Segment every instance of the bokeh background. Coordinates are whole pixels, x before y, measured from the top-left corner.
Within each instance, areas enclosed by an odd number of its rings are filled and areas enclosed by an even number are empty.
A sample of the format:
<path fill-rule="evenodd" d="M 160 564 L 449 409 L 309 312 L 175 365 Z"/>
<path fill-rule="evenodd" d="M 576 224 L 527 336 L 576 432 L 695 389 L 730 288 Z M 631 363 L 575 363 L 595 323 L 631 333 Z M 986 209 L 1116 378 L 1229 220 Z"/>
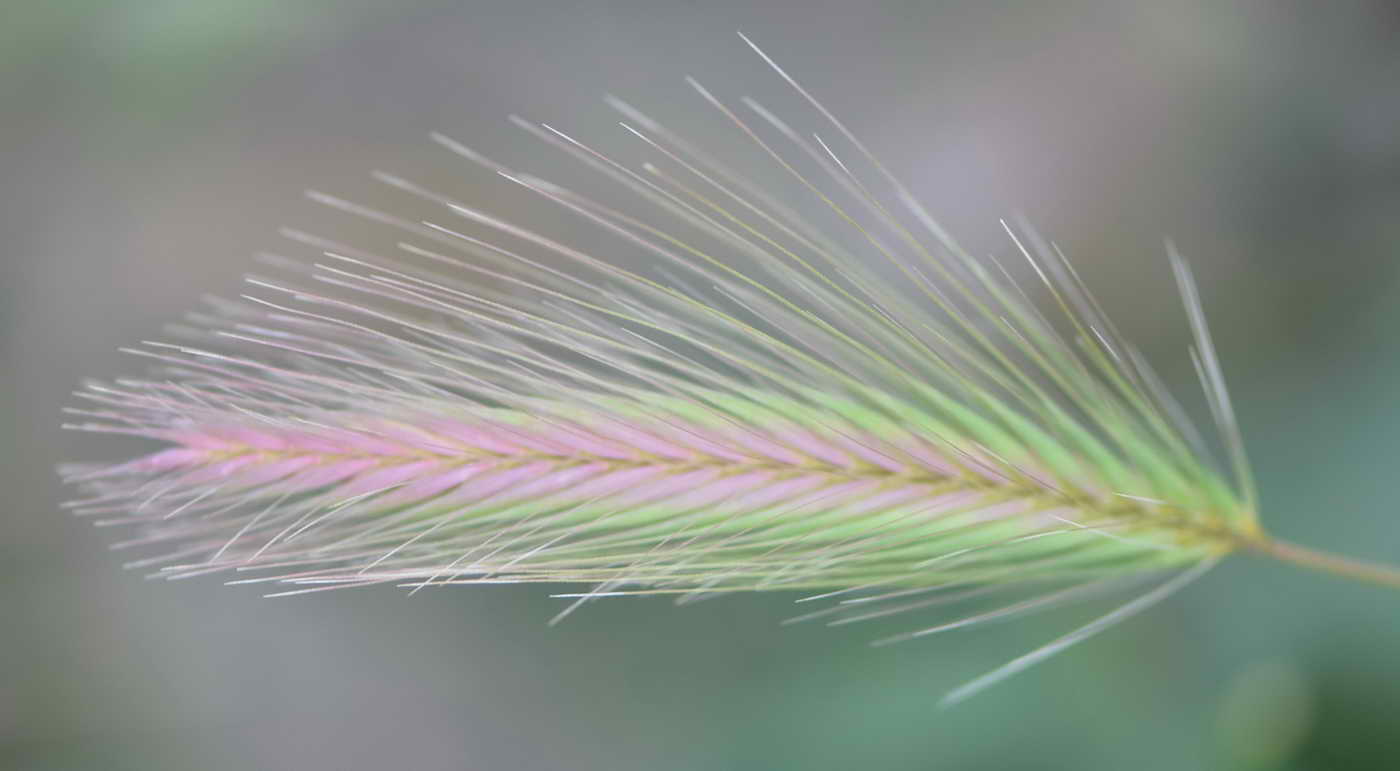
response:
<path fill-rule="evenodd" d="M 671 0 L 314 2 L 189 0 L 5 2 L 0 27 L 0 769 L 32 769 L 1308 769 L 1400 768 L 1400 596 L 1248 559 L 1233 560 L 1168 603 L 947 713 L 934 705 L 945 689 L 1069 628 L 1074 612 L 872 650 L 865 643 L 892 627 L 780 627 L 792 597 L 735 597 L 678 609 L 662 599 L 596 603 L 555 629 L 544 625 L 560 603 L 534 588 L 432 590 L 409 599 L 389 588 L 274 601 L 212 579 L 162 584 L 122 570 L 105 533 L 58 510 L 57 461 L 117 457 L 132 447 L 59 431 L 60 411 L 83 376 L 140 372 L 116 347 L 156 335 L 206 293 L 235 294 L 256 250 L 279 247 L 278 225 L 304 225 L 354 237 L 358 227 L 302 198 L 308 185 L 390 207 L 403 202 L 367 178 L 378 167 L 426 180 L 490 207 L 517 204 L 425 139 L 439 129 L 543 173 L 570 165 L 505 123 L 512 111 L 617 142 L 603 93 L 616 92 L 681 126 L 706 114 L 681 79 L 692 72 L 730 101 L 749 92 L 811 124 L 809 115 L 732 33 L 748 31 L 854 127 L 953 230 L 979 250 L 1009 253 L 996 219 L 1019 210 L 1064 245 L 1108 307 L 1188 395 L 1187 335 L 1160 243 L 1169 234 L 1195 262 L 1261 484 L 1265 517 L 1280 536 L 1377 560 L 1400 561 L 1400 12 L 1393 2 L 678 2 Z"/>

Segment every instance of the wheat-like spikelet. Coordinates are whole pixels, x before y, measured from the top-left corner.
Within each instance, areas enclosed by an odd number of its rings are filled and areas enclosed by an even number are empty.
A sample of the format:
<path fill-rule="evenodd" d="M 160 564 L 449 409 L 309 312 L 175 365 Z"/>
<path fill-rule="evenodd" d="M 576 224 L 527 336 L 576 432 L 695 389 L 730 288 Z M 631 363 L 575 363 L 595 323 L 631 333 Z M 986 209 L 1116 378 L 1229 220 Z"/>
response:
<path fill-rule="evenodd" d="M 469 583 L 581 583 L 576 602 L 617 593 L 673 593 L 684 599 L 737 590 L 802 590 L 805 599 L 841 598 L 805 616 L 843 623 L 937 605 L 976 608 L 893 640 L 1024 613 L 1133 584 L 1143 593 L 1123 607 L 953 693 L 955 700 L 1153 603 L 1238 548 L 1252 548 L 1386 582 L 1395 574 L 1276 544 L 1261 533 L 1244 449 L 1187 266 L 1171 254 L 1196 339 L 1195 358 L 1230 461 L 1223 475 L 1139 353 L 1119 336 L 1060 253 L 1024 226 L 1006 229 L 1063 318 L 1046 319 L 998 263 L 970 258 L 841 123 L 760 51 L 760 55 L 825 118 L 845 150 L 804 136 L 749 98 L 750 121 L 694 81 L 689 84 L 776 164 L 792 185 L 779 197 L 630 106 L 610 99 L 658 165 L 625 166 L 550 126 L 515 119 L 520 126 L 640 197 L 631 212 L 501 165 L 442 135 L 441 146 L 593 224 L 651 263 L 641 269 L 581 249 L 387 174 L 379 179 L 441 208 L 438 221 L 413 222 L 318 193 L 317 200 L 400 231 L 399 255 L 376 255 L 296 230 L 285 234 L 325 255 L 317 265 L 269 257 L 287 278 L 251 280 L 262 292 L 194 317 L 186 343 L 150 343 L 134 352 L 161 364 L 151 379 L 88 385 L 79 429 L 161 439 L 168 448 L 124 463 L 65 469 L 87 492 L 74 509 L 138 531 L 125 545 L 155 545 L 157 555 L 132 563 L 174 578 L 237 568 L 291 586 L 291 593 L 388 582 L 413 587 Z M 818 226 L 790 200 L 817 199 L 840 228 Z"/>

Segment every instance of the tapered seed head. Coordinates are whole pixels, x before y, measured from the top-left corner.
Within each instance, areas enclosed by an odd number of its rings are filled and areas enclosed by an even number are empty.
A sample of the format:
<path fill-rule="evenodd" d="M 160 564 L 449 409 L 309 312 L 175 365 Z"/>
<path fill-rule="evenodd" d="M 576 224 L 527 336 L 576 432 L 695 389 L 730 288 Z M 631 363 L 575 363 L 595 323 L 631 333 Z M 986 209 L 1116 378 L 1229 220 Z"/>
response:
<path fill-rule="evenodd" d="M 1059 251 L 1024 227 L 1008 228 L 1015 258 L 1028 260 L 1050 303 L 1040 310 L 999 262 L 968 256 L 855 137 L 804 90 L 824 128 L 809 137 L 752 99 L 724 100 L 690 79 L 690 87 L 765 157 L 782 185 L 768 186 L 621 100 L 610 99 L 641 154 L 617 160 L 550 126 L 514 119 L 526 132 L 598 173 L 598 185 L 633 196 L 625 208 L 502 165 L 446 135 L 433 137 L 448 152 L 598 229 L 628 261 L 535 231 L 521 218 L 446 196 L 386 173 L 377 178 L 436 207 L 430 221 L 408 220 L 318 192 L 313 198 L 396 232 L 397 250 L 376 254 L 299 230 L 286 232 L 306 259 L 268 258 L 277 275 L 252 279 L 252 293 L 194 316 L 178 341 L 132 349 L 157 365 L 149 378 L 94 384 L 82 391 L 77 428 L 157 439 L 165 448 L 124 463 L 70 466 L 64 474 L 85 491 L 76 511 L 135 528 L 125 544 L 151 550 L 133 563 L 173 578 L 229 569 L 300 592 L 384 582 L 402 585 L 521 582 L 578 583 L 578 598 L 637 592 L 693 597 L 733 590 L 801 590 L 808 597 L 842 596 L 844 602 L 810 615 L 841 623 L 931 605 L 998 598 L 988 609 L 908 636 L 1066 602 L 1140 579 L 1166 580 L 1134 603 L 1152 601 L 1257 532 L 1253 489 L 1220 373 L 1185 263 L 1172 254 L 1197 340 L 1198 364 L 1230 458 L 1231 474 L 1220 473 L 1141 355 L 1118 334 Z"/>

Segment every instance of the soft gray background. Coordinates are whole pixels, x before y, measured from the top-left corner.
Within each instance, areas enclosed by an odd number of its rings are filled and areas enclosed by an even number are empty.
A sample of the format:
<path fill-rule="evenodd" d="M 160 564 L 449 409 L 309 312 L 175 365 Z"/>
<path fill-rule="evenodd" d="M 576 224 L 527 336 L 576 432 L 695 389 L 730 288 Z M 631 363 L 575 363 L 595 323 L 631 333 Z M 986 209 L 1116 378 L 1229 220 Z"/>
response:
<path fill-rule="evenodd" d="M 1195 260 L 1262 486 L 1266 519 L 1282 536 L 1379 560 L 1400 561 L 1400 340 L 1400 7 L 1388 2 L 1043 3 L 546 1 L 346 3 L 263 0 L 166 1 L 7 3 L 0 10 L 0 646 L 0 767 L 20 769 L 1125 769 L 1340 769 L 1400 767 L 1400 596 L 1246 559 L 1231 562 L 1169 604 L 947 713 L 933 706 L 946 688 L 1062 631 L 1078 617 L 1057 616 L 871 651 L 864 644 L 890 627 L 777 627 L 791 597 L 725 599 L 682 609 L 651 599 L 596 604 L 556 629 L 543 625 L 559 603 L 530 588 L 431 591 L 408 599 L 392 588 L 272 601 L 212 579 L 166 584 L 121 571 L 104 533 L 63 513 L 52 468 L 60 459 L 117 457 L 131 446 L 59 432 L 60 409 L 82 377 L 140 371 L 115 348 L 154 335 L 208 292 L 234 295 L 255 251 L 276 246 L 279 224 L 357 231 L 299 196 L 308 185 L 371 201 L 396 202 L 365 175 L 387 167 L 494 206 L 513 205 L 425 139 L 439 129 L 547 171 L 568 165 L 519 137 L 503 118 L 514 111 L 623 146 L 599 97 L 610 90 L 683 124 L 703 112 L 680 79 L 693 72 L 730 100 L 747 93 L 809 118 L 732 33 L 741 27 L 762 43 L 856 129 L 955 230 L 980 249 L 1008 253 L 995 219 L 1019 209 L 1065 245 L 1109 308 L 1188 391 L 1184 327 L 1159 244 L 1170 233 Z"/>

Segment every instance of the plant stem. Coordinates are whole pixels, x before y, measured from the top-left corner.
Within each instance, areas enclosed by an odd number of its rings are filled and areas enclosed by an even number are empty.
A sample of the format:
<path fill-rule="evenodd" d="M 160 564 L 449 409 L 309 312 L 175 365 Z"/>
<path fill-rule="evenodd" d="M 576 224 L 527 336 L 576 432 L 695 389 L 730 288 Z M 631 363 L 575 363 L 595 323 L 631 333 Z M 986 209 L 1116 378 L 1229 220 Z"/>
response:
<path fill-rule="evenodd" d="M 1242 545 L 1247 549 L 1285 562 L 1367 583 L 1400 589 L 1400 568 L 1363 561 L 1323 552 L 1265 536 L 1242 540 Z"/>

